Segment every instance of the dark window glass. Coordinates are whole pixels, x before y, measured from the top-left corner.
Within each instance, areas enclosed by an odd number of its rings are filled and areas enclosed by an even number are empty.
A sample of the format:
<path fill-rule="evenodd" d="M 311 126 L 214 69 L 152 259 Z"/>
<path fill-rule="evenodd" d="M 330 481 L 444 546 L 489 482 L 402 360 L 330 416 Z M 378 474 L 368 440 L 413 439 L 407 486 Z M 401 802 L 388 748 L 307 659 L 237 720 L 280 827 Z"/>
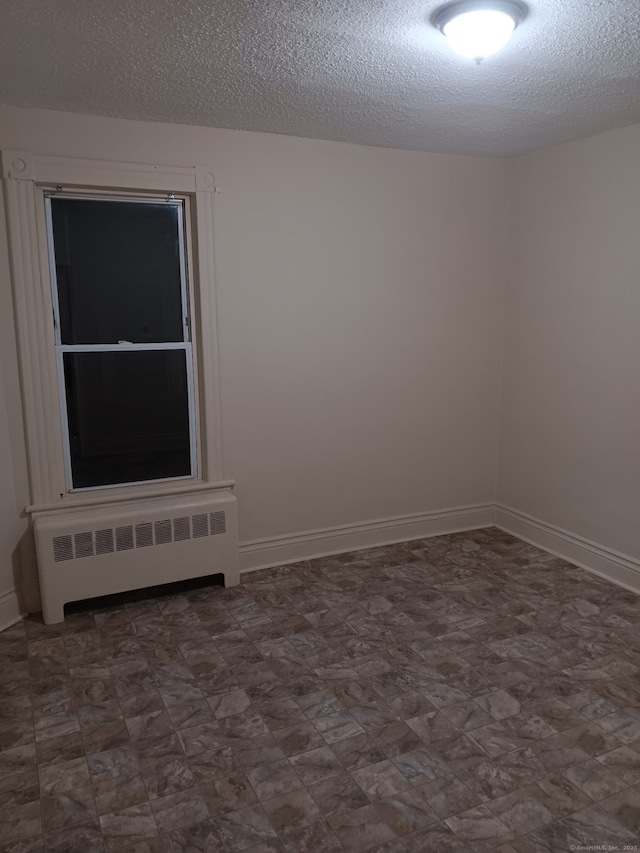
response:
<path fill-rule="evenodd" d="M 52 197 L 51 205 L 62 344 L 98 344 L 125 341 L 136 343 L 175 342 L 184 340 L 179 249 L 178 212 L 176 204 L 70 199 Z"/>
<path fill-rule="evenodd" d="M 79 488 L 191 475 L 186 356 L 185 350 L 143 351 L 127 352 L 64 352 L 64 366 L 73 486 Z"/>

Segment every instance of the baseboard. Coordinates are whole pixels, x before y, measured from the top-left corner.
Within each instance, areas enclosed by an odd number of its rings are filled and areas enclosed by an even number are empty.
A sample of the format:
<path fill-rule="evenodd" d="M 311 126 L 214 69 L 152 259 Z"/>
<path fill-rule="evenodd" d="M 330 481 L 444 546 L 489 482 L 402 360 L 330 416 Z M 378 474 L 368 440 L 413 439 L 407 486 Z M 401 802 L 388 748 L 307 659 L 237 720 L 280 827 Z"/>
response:
<path fill-rule="evenodd" d="M 249 541 L 240 544 L 240 570 L 242 574 L 260 569 L 348 552 L 450 533 L 486 527 L 494 525 L 511 534 L 600 577 L 636 593 L 640 593 L 640 561 L 502 504 L 487 503 L 377 520 Z"/>
<path fill-rule="evenodd" d="M 242 574 L 265 568 L 417 539 L 494 526 L 598 576 L 636 593 L 640 593 L 640 561 L 610 549 L 563 529 L 501 504 L 485 503 L 395 517 L 243 542 L 239 545 L 240 570 Z M 0 632 L 24 618 L 16 592 L 12 590 L 0 596 Z"/>
<path fill-rule="evenodd" d="M 503 505 L 496 504 L 494 514 L 495 526 L 546 551 L 564 559 L 598 576 L 636 593 L 640 593 L 640 561 L 565 530 Z"/>
<path fill-rule="evenodd" d="M 12 590 L 0 595 L 0 632 L 8 628 L 22 619 L 26 614 L 22 613 L 18 598 L 15 591 Z"/>
<path fill-rule="evenodd" d="M 240 572 L 244 573 L 274 566 L 417 539 L 491 526 L 493 522 L 494 504 L 488 503 L 356 523 L 240 543 Z"/>

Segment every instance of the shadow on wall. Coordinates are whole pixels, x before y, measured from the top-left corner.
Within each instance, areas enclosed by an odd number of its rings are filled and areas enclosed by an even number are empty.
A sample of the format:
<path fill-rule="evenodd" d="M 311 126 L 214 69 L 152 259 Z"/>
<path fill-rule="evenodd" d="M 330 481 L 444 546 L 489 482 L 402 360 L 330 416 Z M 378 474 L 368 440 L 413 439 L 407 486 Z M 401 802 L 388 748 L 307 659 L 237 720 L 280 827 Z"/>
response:
<path fill-rule="evenodd" d="M 37 613 L 42 610 L 34 537 L 32 528 L 30 525 L 20 539 L 11 556 L 14 584 L 19 603 L 20 612 Z"/>

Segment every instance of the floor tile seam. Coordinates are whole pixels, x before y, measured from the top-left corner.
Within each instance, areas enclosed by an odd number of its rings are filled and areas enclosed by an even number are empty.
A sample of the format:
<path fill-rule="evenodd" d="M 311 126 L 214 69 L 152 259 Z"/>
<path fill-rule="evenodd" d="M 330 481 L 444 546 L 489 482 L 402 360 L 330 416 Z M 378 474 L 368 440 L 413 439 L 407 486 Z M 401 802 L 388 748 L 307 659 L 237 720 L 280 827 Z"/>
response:
<path fill-rule="evenodd" d="M 100 832 L 100 839 L 103 839 L 102 829 L 99 821 L 99 817 L 95 817 L 69 827 L 59 829 L 49 833 L 44 833 L 42 837 L 43 848 L 45 852 L 50 850 L 49 843 L 51 836 L 53 836 L 57 833 L 63 832 L 67 829 L 73 831 L 77 830 L 94 822 L 97 823 L 99 834 Z M 104 848 L 106 851 L 106 846 Z"/>
<path fill-rule="evenodd" d="M 140 805 L 149 804 L 156 828 L 157 824 L 151 803 L 151 798 L 148 786 L 140 764 L 140 759 L 134 743 L 130 738 L 131 750 L 135 760 L 136 774 L 140 779 L 144 788 L 146 795 L 145 803 L 135 804 Z M 102 835 L 102 823 L 101 818 L 116 814 L 131 807 L 125 807 L 125 809 L 117 809 L 101 814 L 98 812 L 97 803 L 95 792 L 95 786 L 97 783 L 91 776 L 91 772 L 89 769 L 90 778 L 90 782 L 96 808 L 96 814 Z M 99 752 L 89 754 L 85 753 L 87 759 L 92 755 L 101 754 Z M 124 714 L 120 701 L 120 696 L 117 699 L 121 711 Z M 114 779 L 120 777 L 110 777 Z"/>
<path fill-rule="evenodd" d="M 135 757 L 138 770 L 138 774 L 142 782 L 147 797 L 146 802 L 149 803 L 155 822 L 155 812 L 153 811 L 152 800 L 149 787 L 141 766 L 139 756 L 134 743 L 132 741 L 132 746 Z M 110 813 L 114 814 L 121 810 L 119 810 Z M 158 796 L 154 799 L 160 799 Z"/>
<path fill-rule="evenodd" d="M 600 765 L 602 767 L 613 776 L 617 780 L 625 786 L 626 787 L 621 790 L 625 790 L 625 789 L 630 787 L 634 787 L 634 785 L 630 785 L 626 783 L 624 779 L 608 766 L 605 763 L 604 765 L 600 762 L 599 762 L 597 757 L 591 756 L 590 755 L 589 760 L 590 761 L 597 761 Z M 564 769 L 566 770 L 561 771 L 563 775 L 566 775 L 570 770 L 575 768 L 581 766 L 579 763 L 578 765 L 574 765 L 571 767 Z M 601 801 L 602 800 L 595 800 L 593 801 L 597 803 Z M 638 784 L 640 784 L 640 777 L 639 775 L 639 780 Z M 601 799 L 606 799 L 607 794 L 606 796 Z M 603 753 L 605 755 L 609 753 Z M 581 762 L 584 763 L 588 763 L 586 762 Z M 615 750 L 610 750 L 613 751 Z"/>
<path fill-rule="evenodd" d="M 495 761 L 519 751 L 519 750 L 528 748 L 535 751 L 535 745 L 546 742 L 552 738 L 567 735 L 576 729 L 594 722 L 596 726 L 598 721 L 585 718 L 585 722 L 571 728 L 560 731 L 556 731 L 552 734 L 547 735 L 542 738 L 533 738 L 525 739 L 527 743 L 501 753 L 495 756 L 489 755 L 479 742 L 477 746 L 483 750 L 491 761 Z M 610 750 L 606 750 L 597 756 L 586 753 L 586 750 L 583 750 L 589 757 L 597 759 L 601 755 L 605 755 L 627 745 L 605 730 L 598 726 L 604 735 L 612 737 L 618 741 L 618 745 L 614 746 Z M 495 720 L 494 723 L 501 723 L 503 720 Z M 493 724 L 485 724 L 489 726 Z M 471 733 L 476 730 L 475 728 Z"/>
<path fill-rule="evenodd" d="M 21 805 L 31 805 L 32 803 L 39 802 L 40 824 L 41 828 L 40 832 L 35 834 L 31 836 L 27 836 L 26 840 L 30 840 L 36 838 L 42 838 L 44 846 L 44 842 L 45 833 L 44 826 L 44 817 L 42 801 L 42 797 L 38 797 L 38 798 Z"/>
<path fill-rule="evenodd" d="M 364 788 L 355 776 L 353 771 L 345 767 L 346 772 L 347 774 L 355 784 L 369 800 L 369 804 L 375 806 L 379 803 L 392 798 L 396 795 L 394 794 L 387 797 L 374 799 Z M 427 805 L 429 804 L 425 796 L 418 791 L 418 786 L 413 784 L 410 780 L 405 777 L 407 783 L 407 787 L 396 793 L 400 794 L 412 791 L 417 792 L 424 800 Z M 356 768 L 359 770 L 365 769 L 379 762 L 374 762 L 371 764 Z M 397 769 L 391 758 L 388 757 L 384 760 L 388 761 Z M 383 820 L 388 823 L 383 815 L 382 816 Z M 438 816 L 438 821 L 443 819 Z M 309 792 L 310 796 L 312 796 L 310 790 Z M 434 812 L 436 810 L 431 807 Z"/>
<path fill-rule="evenodd" d="M 47 795 L 40 798 L 43 811 L 42 815 L 43 821 L 43 832 L 45 836 L 59 830 L 67 829 L 71 829 L 80 824 L 85 822 L 87 819 L 86 817 L 73 823 L 70 823 L 56 829 L 48 833 L 45 828 L 44 817 L 44 805 L 43 800 L 48 799 Z M 89 785 L 79 786 L 83 788 L 89 787 L 91 791 L 91 797 L 93 804 L 95 814 L 88 819 L 95 819 L 99 820 L 99 816 L 97 806 L 97 802 L 93 785 L 90 779 Z M 69 793 L 72 791 L 78 789 L 71 789 L 71 791 L 66 791 L 60 793 L 63 795 Z"/>
<path fill-rule="evenodd" d="M 278 841 L 282 841 L 284 847 L 284 842 L 278 829 L 274 826 L 267 813 L 263 802 L 256 798 L 256 802 L 252 806 L 247 807 L 250 808 L 258 807 L 261 811 L 269 825 L 276 834 Z M 220 819 L 224 817 L 225 814 L 233 814 L 234 811 L 241 811 L 242 809 L 228 811 L 212 818 L 217 825 Z M 224 851 L 228 849 L 231 851 L 231 848 L 224 847 Z M 232 853 L 236 853 L 235 849 Z"/>
<path fill-rule="evenodd" d="M 301 787 L 286 793 L 292 793 L 296 790 L 306 790 L 306 787 L 297 772 L 295 766 L 291 764 L 289 757 L 285 756 L 284 759 L 278 759 L 278 761 L 286 760 L 290 768 L 294 773 L 300 783 Z M 250 779 L 248 771 L 246 769 L 244 772 L 251 787 L 255 794 L 258 803 L 262 804 L 264 801 L 260 799 L 258 793 Z M 268 764 L 274 764 L 279 762 L 270 762 L 250 769 L 256 769 L 261 766 L 268 766 Z"/>
<path fill-rule="evenodd" d="M 301 789 L 308 795 L 318 809 L 318 815 L 315 815 L 313 820 L 302 824 L 302 826 L 311 826 L 313 823 L 321 821 L 328 826 L 330 830 L 344 849 L 342 842 L 329 823 L 329 816 L 323 813 L 317 806 L 313 798 L 309 789 L 305 786 Z M 282 830 L 275 826 L 269 817 L 264 806 L 269 800 L 260 803 L 267 818 L 277 835 L 278 839 L 286 850 L 286 835 Z M 296 791 L 292 791 L 291 794 L 296 793 Z M 277 799 L 277 797 L 273 797 L 272 799 Z"/>
<path fill-rule="evenodd" d="M 531 834 L 539 831 L 546 830 L 551 827 L 560 823 L 570 817 L 592 808 L 595 806 L 602 808 L 601 801 L 594 801 L 589 805 L 568 814 L 555 818 L 551 821 L 527 832 L 515 835 L 513 840 L 518 840 L 523 839 L 528 841 Z M 611 814 L 612 819 L 623 829 L 627 829 Z M 607 849 L 606 846 L 599 848 L 597 844 L 590 849 Z M 589 845 L 587 844 L 586 850 Z"/>
<path fill-rule="evenodd" d="M 470 794 L 479 799 L 478 795 L 470 787 L 466 782 L 459 777 L 458 772 L 454 772 L 444 777 L 437 777 L 440 778 L 450 778 L 452 775 L 460 785 L 461 784 Z M 442 821 L 450 817 L 454 817 L 469 810 L 464 808 L 447 815 L 446 817 L 441 817 L 436 808 L 430 804 L 425 795 L 421 794 L 434 811 L 438 814 L 439 820 Z M 421 787 L 428 782 L 422 782 L 413 788 L 419 791 Z M 481 801 L 471 808 L 475 808 L 485 803 Z M 427 781 L 438 781 L 436 779 Z"/>
<path fill-rule="evenodd" d="M 437 819 L 414 831 L 401 835 L 394 830 L 385 817 L 378 808 L 379 805 L 393 799 L 397 795 L 393 795 L 390 797 L 386 797 L 382 799 L 374 801 L 370 804 L 374 806 L 376 811 L 398 839 L 404 844 L 405 841 L 410 839 L 412 835 L 416 835 L 423 830 L 427 828 L 443 821 L 443 820 L 428 803 L 424 797 L 426 804 L 436 816 Z M 413 787 L 407 790 L 415 790 Z"/>
<path fill-rule="evenodd" d="M 533 780 L 525 785 L 521 786 L 498 797 L 495 797 L 483 802 L 493 811 L 491 804 L 496 800 L 515 793 L 519 791 L 534 785 L 538 785 L 555 777 L 561 775 L 571 782 L 566 775 L 572 768 L 580 766 L 580 763 L 561 770 L 557 770 L 537 779 Z M 590 804 L 574 811 L 558 817 L 549 822 L 546 826 L 559 821 L 571 814 L 581 811 L 594 805 L 598 805 L 610 795 L 606 795 L 598 800 L 594 799 L 591 795 L 579 788 L 578 789 L 592 800 Z M 616 793 L 622 793 L 626 790 L 633 787 L 640 787 L 640 781 L 637 786 L 629 785 L 622 779 L 615 774 L 610 768 L 606 767 L 625 787 Z M 594 756 L 589 756 L 589 761 L 598 760 Z"/>
<path fill-rule="evenodd" d="M 506 794 L 499 797 L 495 797 L 485 803 L 492 813 L 499 818 L 499 816 L 492 805 L 497 800 L 517 793 L 533 786 L 539 786 L 539 783 L 551 779 L 561 773 L 555 773 L 529 783 Z M 586 805 L 552 819 L 552 820 L 542 826 L 546 827 L 578 812 L 599 804 L 600 801 L 596 801 L 583 791 L 579 789 L 586 796 L 590 797 L 591 802 Z M 528 833 L 521 833 L 522 836 Z M 537 830 L 528 830 L 531 832 Z M 564 771 L 560 772 L 564 775 Z"/>
<path fill-rule="evenodd" d="M 489 809 L 487 809 L 493 818 L 495 818 L 504 829 L 508 836 L 504 843 L 507 843 L 514 838 L 514 834 L 502 820 Z M 453 820 L 455 816 L 452 816 L 445 819 L 444 822 L 449 828 L 461 841 L 464 845 L 465 841 L 463 837 L 459 836 L 455 829 L 449 825 L 448 821 Z M 458 814 L 457 817 L 458 817 L 476 809 L 480 809 L 487 804 L 483 803 L 479 805 Z M 470 839 L 466 839 L 468 842 Z"/>

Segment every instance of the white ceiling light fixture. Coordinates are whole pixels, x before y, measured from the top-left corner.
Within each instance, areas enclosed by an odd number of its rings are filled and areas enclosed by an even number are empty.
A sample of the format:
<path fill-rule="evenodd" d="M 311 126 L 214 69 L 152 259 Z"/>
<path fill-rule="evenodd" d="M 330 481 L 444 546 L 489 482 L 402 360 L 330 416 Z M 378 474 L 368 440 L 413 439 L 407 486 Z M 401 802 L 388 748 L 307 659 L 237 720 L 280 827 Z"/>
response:
<path fill-rule="evenodd" d="M 453 49 L 462 55 L 479 63 L 484 59 L 502 49 L 507 43 L 515 29 L 526 15 L 526 7 L 516 0 L 462 0 L 443 7 L 437 12 L 434 19 L 435 26 L 449 39 Z"/>

